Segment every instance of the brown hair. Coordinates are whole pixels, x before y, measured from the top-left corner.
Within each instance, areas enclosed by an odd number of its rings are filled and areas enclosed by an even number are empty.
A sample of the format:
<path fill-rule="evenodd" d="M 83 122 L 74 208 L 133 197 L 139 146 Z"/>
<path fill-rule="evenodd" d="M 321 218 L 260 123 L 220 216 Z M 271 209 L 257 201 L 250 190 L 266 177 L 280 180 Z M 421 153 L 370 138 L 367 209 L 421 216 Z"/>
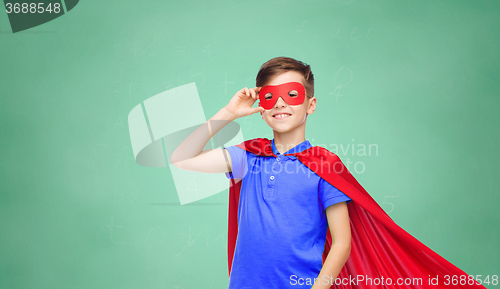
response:
<path fill-rule="evenodd" d="M 312 72 L 310 66 L 300 61 L 287 57 L 276 57 L 264 63 L 261 67 L 257 75 L 256 80 L 256 86 L 261 87 L 265 86 L 272 78 L 282 73 L 289 71 L 296 71 L 300 73 L 303 77 L 305 81 L 304 86 L 306 91 L 306 95 L 310 98 L 314 96 L 314 77 Z"/>

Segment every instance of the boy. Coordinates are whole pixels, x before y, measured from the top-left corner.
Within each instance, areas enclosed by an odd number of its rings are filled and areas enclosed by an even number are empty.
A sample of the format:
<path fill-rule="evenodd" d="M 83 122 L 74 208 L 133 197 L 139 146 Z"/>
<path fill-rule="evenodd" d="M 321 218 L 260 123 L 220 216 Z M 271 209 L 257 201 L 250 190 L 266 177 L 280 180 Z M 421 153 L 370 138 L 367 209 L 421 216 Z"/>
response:
<path fill-rule="evenodd" d="M 316 105 L 314 94 L 314 79 L 309 66 L 290 58 L 277 57 L 263 65 L 257 77 L 257 87 L 251 89 L 243 88 L 235 94 L 228 104 L 209 120 L 209 134 L 203 126 L 190 135 L 171 156 L 171 163 L 183 169 L 211 173 L 225 172 L 228 178 L 242 179 L 238 218 L 238 239 L 234 253 L 229 288 L 311 288 L 315 278 L 331 279 L 337 276 L 349 256 L 351 242 L 348 210 L 346 204 L 351 199 L 292 157 L 284 156 L 285 153 L 300 152 L 311 147 L 309 141 L 305 140 L 306 117 L 314 112 Z M 262 118 L 273 130 L 272 148 L 277 158 L 259 157 L 233 145 L 224 149 L 202 150 L 211 137 L 231 121 L 260 111 Z M 276 86 L 291 83 L 296 85 L 288 88 L 289 100 L 304 97 L 303 101 L 294 105 L 288 104 L 282 97 L 276 96 L 272 100 L 272 91 L 263 96 L 272 102 L 265 110 L 262 106 L 250 107 L 257 101 L 260 88 L 266 86 Z M 322 266 L 322 258 L 328 225 L 333 241 L 331 252 Z M 327 284 L 317 283 L 313 289 L 330 288 Z M 225 151 L 230 152 L 224 156 Z"/>
<path fill-rule="evenodd" d="M 464 272 L 434 252 L 398 226 L 381 208 L 348 171 L 337 156 L 323 148 L 311 145 L 304 137 L 307 117 L 314 112 L 316 105 L 313 76 L 308 65 L 291 58 L 277 57 L 266 62 L 260 69 L 253 89 L 244 88 L 237 92 L 227 105 L 185 139 L 173 153 L 170 160 L 177 167 L 188 170 L 211 173 L 225 173 L 233 182 L 230 190 L 228 244 L 230 279 L 229 288 L 239 289 L 250 288 L 413 288 L 485 288 Z M 201 151 L 209 139 L 231 121 L 258 112 L 273 131 L 274 140 L 258 138 L 230 147 Z M 251 108 L 258 98 L 259 107 Z M 242 179 L 237 184 L 233 179 Z"/>

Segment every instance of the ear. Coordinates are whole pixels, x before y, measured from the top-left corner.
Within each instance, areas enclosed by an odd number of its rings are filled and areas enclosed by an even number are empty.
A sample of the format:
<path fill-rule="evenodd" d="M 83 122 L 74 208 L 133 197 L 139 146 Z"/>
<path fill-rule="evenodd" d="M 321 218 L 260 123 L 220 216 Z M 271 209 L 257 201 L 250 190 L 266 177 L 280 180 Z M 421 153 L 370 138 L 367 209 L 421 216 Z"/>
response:
<path fill-rule="evenodd" d="M 260 112 L 260 114 L 263 120 L 263 112 Z M 259 100 L 258 106 L 261 107 L 260 101 Z"/>
<path fill-rule="evenodd" d="M 310 98 L 307 99 L 308 103 L 307 114 L 311 114 L 314 113 L 316 106 L 316 98 L 314 97 Z"/>

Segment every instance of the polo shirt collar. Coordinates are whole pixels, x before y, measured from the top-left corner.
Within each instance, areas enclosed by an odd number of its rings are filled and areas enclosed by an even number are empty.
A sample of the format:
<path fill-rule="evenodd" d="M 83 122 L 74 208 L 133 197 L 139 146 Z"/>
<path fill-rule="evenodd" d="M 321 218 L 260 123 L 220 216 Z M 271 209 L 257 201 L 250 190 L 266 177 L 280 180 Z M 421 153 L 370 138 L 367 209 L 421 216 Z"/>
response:
<path fill-rule="evenodd" d="M 308 140 L 306 140 L 301 143 L 290 149 L 284 153 L 282 154 L 289 154 L 301 152 L 311 147 L 313 147 L 312 146 Z M 272 149 L 273 153 L 277 156 L 281 155 L 277 149 L 275 145 L 274 138 L 272 141 Z M 296 157 L 294 156 L 284 156 L 285 158 L 296 159 Z"/>

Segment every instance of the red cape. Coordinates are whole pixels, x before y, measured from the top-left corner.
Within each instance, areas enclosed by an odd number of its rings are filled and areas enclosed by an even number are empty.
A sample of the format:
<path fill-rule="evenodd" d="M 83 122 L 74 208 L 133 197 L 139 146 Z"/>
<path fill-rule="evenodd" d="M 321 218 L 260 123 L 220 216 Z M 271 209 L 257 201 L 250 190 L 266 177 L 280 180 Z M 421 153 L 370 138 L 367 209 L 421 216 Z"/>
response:
<path fill-rule="evenodd" d="M 334 285 L 330 288 L 404 288 L 486 288 L 477 282 L 468 279 L 460 281 L 460 277 L 467 274 L 433 251 L 397 225 L 356 180 L 343 164 L 337 155 L 321 147 L 314 146 L 299 153 L 285 155 L 294 155 L 302 163 L 326 181 L 334 186 L 352 199 L 348 206 L 351 230 L 351 253 L 339 276 L 340 280 L 350 280 L 358 275 L 362 275 L 373 279 L 384 280 L 391 278 L 393 284 L 375 285 L 365 281 L 357 283 Z M 228 243 L 228 258 L 229 274 L 231 274 L 231 268 L 238 231 L 238 225 L 237 221 L 241 181 L 236 182 L 233 178 L 230 182 L 229 197 Z M 272 151 L 271 140 L 263 138 L 256 138 L 242 143 L 236 146 L 260 156 L 275 156 Z M 421 284 L 399 285 L 395 284 L 398 278 L 421 278 Z M 323 264 L 328 254 L 332 241 L 330 232 L 328 228 L 323 256 Z M 429 286 L 429 279 L 438 276 L 438 284 Z"/>

